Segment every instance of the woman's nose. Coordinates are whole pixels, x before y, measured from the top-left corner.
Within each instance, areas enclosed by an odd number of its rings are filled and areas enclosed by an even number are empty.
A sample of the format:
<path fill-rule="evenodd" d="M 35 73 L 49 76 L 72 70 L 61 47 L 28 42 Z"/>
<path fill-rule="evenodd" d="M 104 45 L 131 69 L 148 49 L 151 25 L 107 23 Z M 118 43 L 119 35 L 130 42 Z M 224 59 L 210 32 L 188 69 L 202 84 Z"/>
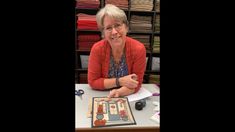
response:
<path fill-rule="evenodd" d="M 117 32 L 117 30 L 113 27 L 111 32 L 112 34 L 116 34 Z"/>

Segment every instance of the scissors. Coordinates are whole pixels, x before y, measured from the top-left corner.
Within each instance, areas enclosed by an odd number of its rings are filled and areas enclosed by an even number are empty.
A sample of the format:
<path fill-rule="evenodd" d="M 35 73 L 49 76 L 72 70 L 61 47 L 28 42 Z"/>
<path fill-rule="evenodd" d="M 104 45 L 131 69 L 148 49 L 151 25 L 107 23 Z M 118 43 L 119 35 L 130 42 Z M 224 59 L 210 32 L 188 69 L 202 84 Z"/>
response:
<path fill-rule="evenodd" d="M 84 95 L 84 90 L 80 89 L 79 90 L 75 90 L 75 95 L 80 96 L 81 100 L 82 98 L 83 93 Z"/>

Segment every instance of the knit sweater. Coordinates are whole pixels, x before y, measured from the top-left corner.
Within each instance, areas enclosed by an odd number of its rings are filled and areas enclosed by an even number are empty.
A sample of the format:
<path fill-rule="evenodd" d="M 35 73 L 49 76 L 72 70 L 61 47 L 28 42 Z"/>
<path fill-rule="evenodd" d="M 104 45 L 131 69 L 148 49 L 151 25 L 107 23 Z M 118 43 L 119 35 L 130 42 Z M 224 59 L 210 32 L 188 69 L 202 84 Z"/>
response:
<path fill-rule="evenodd" d="M 94 44 L 90 52 L 90 54 L 88 64 L 88 84 L 89 84 L 91 88 L 98 90 L 105 90 L 104 85 L 104 79 L 108 78 L 109 65 L 110 61 L 110 53 L 111 47 L 108 41 L 106 40 L 100 40 L 100 41 Z M 143 78 L 146 67 L 146 50 L 143 44 L 140 42 L 127 36 L 126 38 L 125 49 L 126 62 L 128 67 L 128 74 L 132 74 L 135 73 L 138 77 L 138 81 L 139 83 L 135 90 L 136 93 L 140 88 L 143 81 Z"/>

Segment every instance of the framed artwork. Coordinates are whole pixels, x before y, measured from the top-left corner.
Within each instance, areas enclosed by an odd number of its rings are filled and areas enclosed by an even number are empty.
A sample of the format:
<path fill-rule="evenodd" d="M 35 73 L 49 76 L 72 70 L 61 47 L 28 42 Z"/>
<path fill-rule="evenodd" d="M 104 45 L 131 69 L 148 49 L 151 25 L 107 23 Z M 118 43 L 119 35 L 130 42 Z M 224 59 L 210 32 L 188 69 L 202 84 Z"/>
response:
<path fill-rule="evenodd" d="M 92 104 L 92 120 L 91 126 L 94 127 L 104 127 L 111 126 L 130 125 L 135 125 L 136 123 L 130 107 L 129 102 L 127 97 L 120 97 L 108 99 L 107 97 L 93 97 Z"/>

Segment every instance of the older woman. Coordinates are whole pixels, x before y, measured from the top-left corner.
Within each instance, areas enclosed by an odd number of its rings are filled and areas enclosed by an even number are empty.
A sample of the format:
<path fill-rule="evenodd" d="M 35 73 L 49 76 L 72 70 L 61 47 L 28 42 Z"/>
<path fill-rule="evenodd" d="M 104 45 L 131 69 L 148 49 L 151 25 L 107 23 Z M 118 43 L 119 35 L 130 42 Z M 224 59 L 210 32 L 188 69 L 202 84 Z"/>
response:
<path fill-rule="evenodd" d="M 108 4 L 103 8 L 96 14 L 96 18 L 98 26 L 101 32 L 104 39 L 94 44 L 91 50 L 88 65 L 88 83 L 93 89 L 102 90 L 112 89 L 108 97 L 116 97 L 129 95 L 139 90 L 141 86 L 146 66 L 146 49 L 142 43 L 127 36 L 128 28 L 128 23 L 126 15 L 124 11 L 113 5 Z"/>

